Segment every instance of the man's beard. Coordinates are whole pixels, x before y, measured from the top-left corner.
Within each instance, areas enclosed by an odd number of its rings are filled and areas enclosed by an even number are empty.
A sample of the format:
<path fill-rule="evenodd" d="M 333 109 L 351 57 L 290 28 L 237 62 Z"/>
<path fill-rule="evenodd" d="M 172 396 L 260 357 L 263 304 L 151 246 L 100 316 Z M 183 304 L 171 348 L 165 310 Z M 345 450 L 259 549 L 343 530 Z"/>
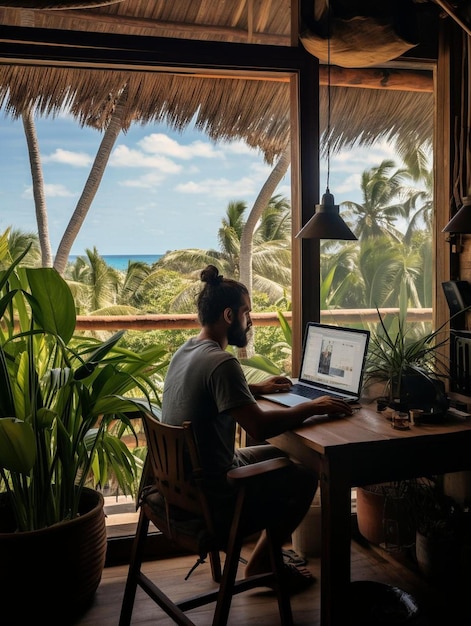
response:
<path fill-rule="evenodd" d="M 239 348 L 247 347 L 248 342 L 248 338 L 247 334 L 251 328 L 244 330 L 239 322 L 238 318 L 235 318 L 228 329 L 227 338 L 229 345 L 235 346 Z"/>

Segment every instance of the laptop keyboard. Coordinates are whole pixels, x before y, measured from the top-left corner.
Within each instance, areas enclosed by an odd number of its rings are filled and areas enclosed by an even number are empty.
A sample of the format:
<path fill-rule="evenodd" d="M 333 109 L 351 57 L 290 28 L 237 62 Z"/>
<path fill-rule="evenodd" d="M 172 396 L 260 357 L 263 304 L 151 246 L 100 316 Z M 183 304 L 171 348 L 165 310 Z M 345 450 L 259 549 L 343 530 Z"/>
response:
<path fill-rule="evenodd" d="M 342 399 L 346 401 L 351 401 L 351 399 L 347 396 L 333 392 L 322 390 L 317 389 L 309 386 L 296 383 L 291 387 L 290 392 L 295 394 L 312 400 L 325 395 L 329 395 L 333 397 Z"/>
<path fill-rule="evenodd" d="M 310 387 L 303 385 L 298 384 L 294 384 L 290 390 L 290 392 L 303 397 L 310 399 L 315 399 L 323 395 L 326 395 L 326 392 Z"/>

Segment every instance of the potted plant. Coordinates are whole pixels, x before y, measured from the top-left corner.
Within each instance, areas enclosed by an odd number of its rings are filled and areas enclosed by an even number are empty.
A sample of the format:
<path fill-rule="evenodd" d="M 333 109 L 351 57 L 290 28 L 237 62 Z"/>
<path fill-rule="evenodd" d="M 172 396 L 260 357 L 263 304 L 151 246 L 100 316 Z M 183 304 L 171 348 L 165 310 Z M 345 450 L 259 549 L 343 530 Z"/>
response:
<path fill-rule="evenodd" d="M 356 503 L 356 508 L 358 531 L 369 543 L 380 546 L 387 552 L 398 553 L 405 553 L 415 544 L 415 523 L 408 495 L 411 486 L 409 481 L 405 480 L 369 485 L 357 488 Z"/>
<path fill-rule="evenodd" d="M 106 341 L 74 336 L 76 317 L 73 297 L 64 279 L 52 268 L 31 269 L 18 266 L 27 251 L 0 274 L 0 493 L 0 586 L 3 596 L 2 620 L 17 624 L 44 619 L 49 623 L 66 624 L 89 604 L 100 581 L 106 550 L 103 498 L 93 487 L 106 484 L 110 474 L 114 475 L 124 493 L 132 493 L 136 482 L 137 465 L 134 456 L 121 439 L 122 433 L 135 433 L 130 415 L 141 407 L 158 401 L 157 390 L 151 377 L 166 364 L 166 350 L 161 346 L 154 346 L 138 354 L 116 346 L 124 333 L 119 332 Z M 79 547 L 82 535 L 92 544 Z M 86 525 L 91 517 L 96 518 L 97 526 Z"/>
<path fill-rule="evenodd" d="M 434 331 L 426 332 L 418 324 L 414 327 L 406 324 L 406 307 L 401 307 L 398 315 L 386 318 L 377 310 L 379 321 L 376 328 L 371 333 L 365 371 L 365 388 L 373 387 L 377 383 L 381 384 L 380 398 L 382 409 L 407 411 L 420 408 L 422 420 L 432 421 L 441 420 L 449 405 L 444 382 L 449 374 L 448 362 L 442 350 L 449 340 L 449 333 L 444 331 L 446 324 Z M 415 527 L 413 523 L 409 497 L 414 484 L 409 481 L 366 486 L 357 488 L 357 520 L 360 533 L 372 543 L 397 551 L 407 550 L 415 541 Z M 385 413 L 391 415 L 391 410 Z"/>
<path fill-rule="evenodd" d="M 450 582 L 455 581 L 459 578 L 461 570 L 461 557 L 460 552 L 462 529 L 463 512 L 456 502 L 444 493 L 442 482 L 442 477 L 427 477 L 411 482 L 412 486 L 408 495 L 415 522 L 416 532 L 416 558 L 419 571 L 427 578 L 442 582 Z"/>
<path fill-rule="evenodd" d="M 365 388 L 375 383 L 383 383 L 383 394 L 386 404 L 402 410 L 421 409 L 429 416 L 433 414 L 441 418 L 449 405 L 446 395 L 444 381 L 449 375 L 448 362 L 441 349 L 449 342 L 449 333 L 444 334 L 444 325 L 434 331 L 421 334 L 415 329 L 406 325 L 406 311 L 402 310 L 388 324 L 377 308 L 379 320 L 376 330 L 371 333 L 365 371 Z"/>

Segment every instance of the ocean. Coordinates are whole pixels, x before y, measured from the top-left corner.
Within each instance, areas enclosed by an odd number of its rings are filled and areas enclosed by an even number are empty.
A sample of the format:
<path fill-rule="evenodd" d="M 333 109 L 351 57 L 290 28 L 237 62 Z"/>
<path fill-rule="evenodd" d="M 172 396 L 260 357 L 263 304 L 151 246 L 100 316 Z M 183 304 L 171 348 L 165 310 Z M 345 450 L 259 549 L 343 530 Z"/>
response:
<path fill-rule="evenodd" d="M 128 263 L 131 261 L 137 261 L 146 263 L 150 265 L 158 261 L 163 255 L 159 254 L 152 255 L 148 254 L 149 255 L 101 255 L 107 264 L 119 271 L 126 271 L 128 267 Z M 77 258 L 77 256 L 82 256 L 86 257 L 85 253 L 84 255 L 69 255 L 69 261 L 74 262 Z"/>

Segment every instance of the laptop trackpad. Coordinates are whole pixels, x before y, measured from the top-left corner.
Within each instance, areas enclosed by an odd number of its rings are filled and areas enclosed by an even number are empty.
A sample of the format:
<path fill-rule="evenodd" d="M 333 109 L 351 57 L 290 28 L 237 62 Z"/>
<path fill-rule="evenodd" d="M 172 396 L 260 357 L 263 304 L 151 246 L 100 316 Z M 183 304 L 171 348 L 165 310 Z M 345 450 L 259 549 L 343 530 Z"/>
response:
<path fill-rule="evenodd" d="M 261 397 L 284 406 L 296 406 L 296 405 L 311 401 L 309 399 L 290 392 L 284 392 L 286 393 L 262 394 Z"/>

